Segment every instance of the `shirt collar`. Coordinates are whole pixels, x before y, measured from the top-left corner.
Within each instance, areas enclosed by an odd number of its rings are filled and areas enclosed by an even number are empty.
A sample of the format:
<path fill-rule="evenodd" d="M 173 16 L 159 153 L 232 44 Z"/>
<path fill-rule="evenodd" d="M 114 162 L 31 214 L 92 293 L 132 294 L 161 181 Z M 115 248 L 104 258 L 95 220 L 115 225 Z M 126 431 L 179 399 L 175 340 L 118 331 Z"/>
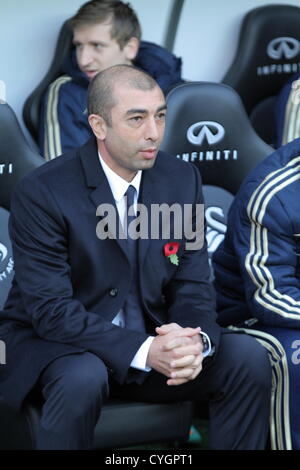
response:
<path fill-rule="evenodd" d="M 98 153 L 100 162 L 109 184 L 114 198 L 116 202 L 119 202 L 122 198 L 130 185 L 134 186 L 137 192 L 137 198 L 139 195 L 139 191 L 141 180 L 142 172 L 140 169 L 130 183 L 115 173 L 105 162 L 101 156 L 99 151 Z"/>

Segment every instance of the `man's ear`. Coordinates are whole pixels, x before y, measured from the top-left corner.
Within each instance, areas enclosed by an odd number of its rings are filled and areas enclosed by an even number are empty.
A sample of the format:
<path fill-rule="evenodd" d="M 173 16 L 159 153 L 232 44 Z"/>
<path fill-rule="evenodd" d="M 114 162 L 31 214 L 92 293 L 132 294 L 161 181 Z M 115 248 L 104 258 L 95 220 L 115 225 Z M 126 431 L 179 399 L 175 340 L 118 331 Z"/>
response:
<path fill-rule="evenodd" d="M 106 136 L 107 127 L 106 123 L 102 117 L 96 114 L 91 114 L 88 116 L 88 120 L 93 132 L 97 139 L 102 140 L 104 140 Z"/>
<path fill-rule="evenodd" d="M 138 52 L 140 42 L 139 41 L 136 37 L 132 37 L 123 48 L 125 55 L 126 59 L 130 61 L 133 61 L 135 58 Z"/>

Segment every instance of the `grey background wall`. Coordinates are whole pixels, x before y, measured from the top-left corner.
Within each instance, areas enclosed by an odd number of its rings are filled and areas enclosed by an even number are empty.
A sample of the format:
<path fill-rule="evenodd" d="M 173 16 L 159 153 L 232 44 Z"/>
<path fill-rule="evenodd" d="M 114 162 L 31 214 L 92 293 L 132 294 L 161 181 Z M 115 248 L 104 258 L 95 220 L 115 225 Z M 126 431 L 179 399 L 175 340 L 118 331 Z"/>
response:
<path fill-rule="evenodd" d="M 245 15 L 249 10 L 263 5 L 276 4 L 284 4 L 300 6 L 300 0 L 185 0 L 180 22 L 176 38 L 174 52 L 178 55 L 184 57 L 184 76 L 192 80 L 220 81 L 230 65 L 235 52 L 241 23 Z"/>
<path fill-rule="evenodd" d="M 25 99 L 40 81 L 47 69 L 52 57 L 59 29 L 66 18 L 70 17 L 85 0 L 0 0 L 0 98 L 6 94 L 6 100 L 14 109 L 22 125 L 22 110 Z M 183 58 L 183 77 L 192 80 L 220 81 L 228 68 L 235 52 L 239 30 L 243 16 L 251 9 L 266 4 L 288 4 L 300 6 L 300 0 L 185 0 L 179 24 L 174 48 L 174 52 Z M 138 13 L 142 26 L 144 39 L 152 41 L 163 45 L 169 17 L 174 0 L 131 0 L 131 4 Z"/>

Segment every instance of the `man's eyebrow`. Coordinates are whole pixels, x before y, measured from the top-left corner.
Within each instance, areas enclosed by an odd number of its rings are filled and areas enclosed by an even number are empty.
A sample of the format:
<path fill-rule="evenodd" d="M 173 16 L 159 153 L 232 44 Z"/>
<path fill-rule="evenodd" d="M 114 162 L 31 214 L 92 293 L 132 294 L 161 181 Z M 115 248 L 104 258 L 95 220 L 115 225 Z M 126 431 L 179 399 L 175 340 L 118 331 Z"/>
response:
<path fill-rule="evenodd" d="M 161 112 L 162 111 L 167 110 L 167 104 L 165 104 L 161 106 L 157 109 L 157 112 Z"/>
<path fill-rule="evenodd" d="M 98 41 L 94 40 L 93 41 L 89 41 L 88 44 L 95 45 L 107 46 L 108 44 L 102 41 Z M 81 41 L 77 40 L 73 40 L 72 43 L 74 46 L 79 45 L 83 44 L 82 43 Z"/>
<path fill-rule="evenodd" d="M 127 109 L 126 115 L 137 114 L 146 114 L 148 111 L 145 109 L 133 108 L 128 110 Z"/>
<path fill-rule="evenodd" d="M 126 115 L 139 114 L 147 114 L 149 110 L 137 108 L 133 108 L 128 110 L 127 109 Z M 167 109 L 167 105 L 165 104 L 157 108 L 156 112 L 160 112 Z"/>

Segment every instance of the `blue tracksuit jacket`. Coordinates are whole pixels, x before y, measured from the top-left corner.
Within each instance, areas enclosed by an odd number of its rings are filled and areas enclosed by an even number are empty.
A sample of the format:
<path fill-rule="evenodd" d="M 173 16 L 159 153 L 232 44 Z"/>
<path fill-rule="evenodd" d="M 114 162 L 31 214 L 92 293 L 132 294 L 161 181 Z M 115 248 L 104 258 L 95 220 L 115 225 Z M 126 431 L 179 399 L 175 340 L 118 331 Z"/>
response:
<path fill-rule="evenodd" d="M 234 323 L 254 317 L 266 325 L 294 328 L 300 328 L 300 139 L 297 139 L 279 149 L 261 163 L 245 180 L 233 203 L 228 216 L 228 225 L 226 237 L 214 255 L 214 265 L 220 321 L 225 324 Z"/>
<path fill-rule="evenodd" d="M 300 405 L 299 400 L 300 378 L 300 203 L 300 138 L 280 148 L 256 167 L 246 179 L 236 197 L 229 212 L 226 237 L 214 254 L 213 259 L 217 297 L 218 321 L 223 326 L 233 325 L 246 327 L 255 322 L 252 327 L 262 335 L 270 334 L 281 342 L 278 351 L 282 350 L 286 357 L 282 362 L 283 370 L 276 369 L 273 379 L 279 379 L 280 386 L 276 389 L 284 406 L 283 416 L 287 418 L 290 411 L 292 449 L 300 449 Z M 284 371 L 288 369 L 289 385 L 286 379 L 281 379 L 284 375 Z"/>

